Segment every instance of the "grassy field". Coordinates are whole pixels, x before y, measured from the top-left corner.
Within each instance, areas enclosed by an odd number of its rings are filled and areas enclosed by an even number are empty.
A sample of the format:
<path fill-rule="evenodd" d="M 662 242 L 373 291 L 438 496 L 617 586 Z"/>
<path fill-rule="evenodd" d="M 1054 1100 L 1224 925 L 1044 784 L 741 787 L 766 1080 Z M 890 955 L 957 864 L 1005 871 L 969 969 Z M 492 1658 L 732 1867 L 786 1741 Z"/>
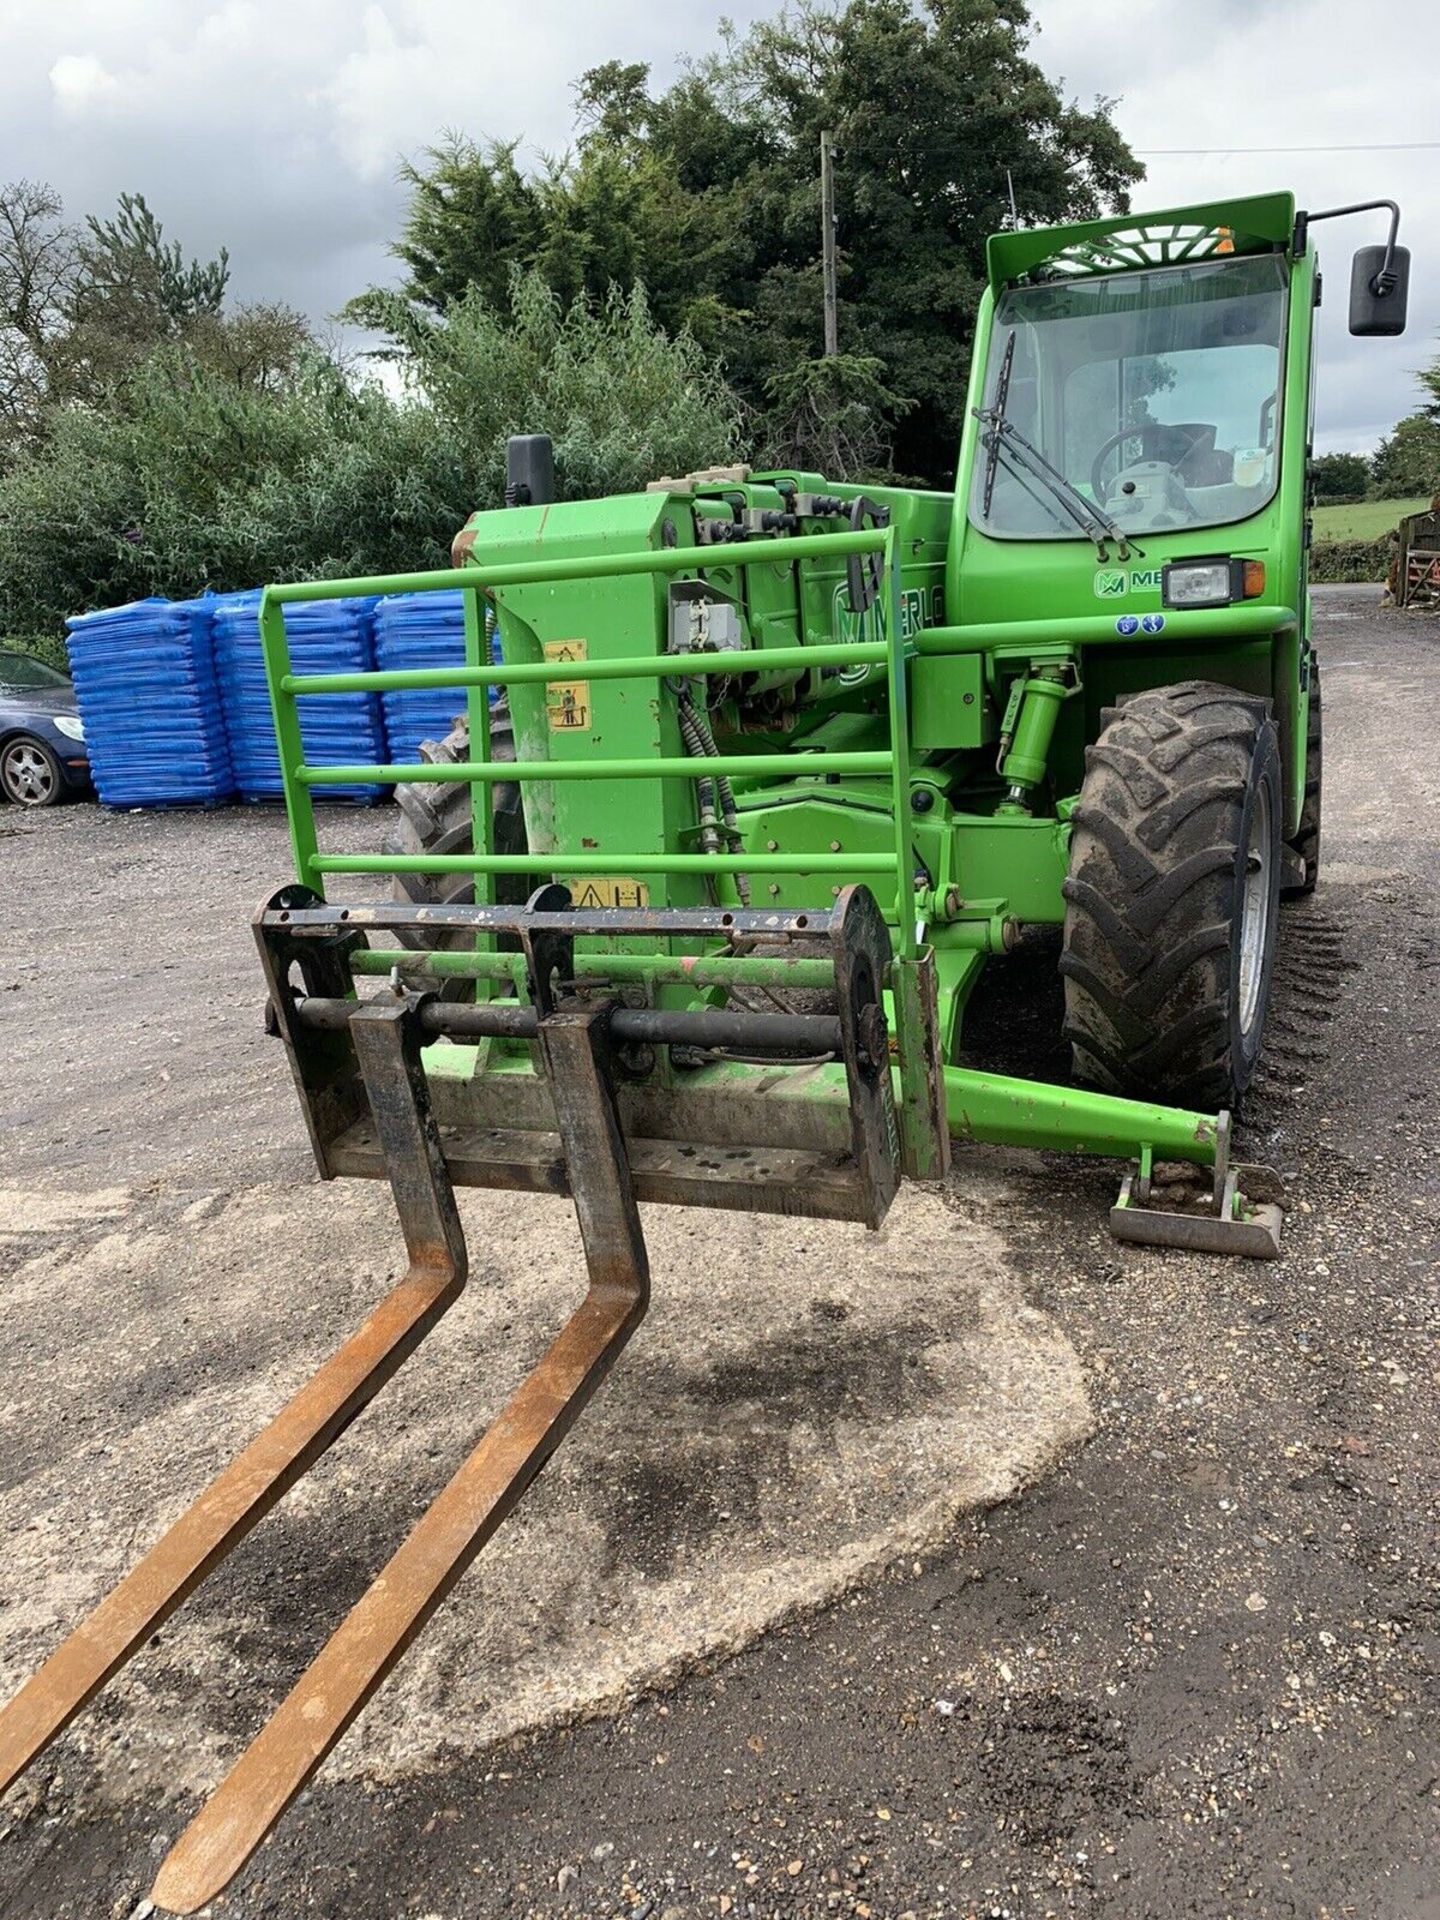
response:
<path fill-rule="evenodd" d="M 1418 498 L 1406 500 L 1382 500 L 1317 507 L 1314 513 L 1316 542 L 1372 540 L 1384 537 L 1403 517 L 1425 510 L 1429 504 L 1428 499 Z"/>

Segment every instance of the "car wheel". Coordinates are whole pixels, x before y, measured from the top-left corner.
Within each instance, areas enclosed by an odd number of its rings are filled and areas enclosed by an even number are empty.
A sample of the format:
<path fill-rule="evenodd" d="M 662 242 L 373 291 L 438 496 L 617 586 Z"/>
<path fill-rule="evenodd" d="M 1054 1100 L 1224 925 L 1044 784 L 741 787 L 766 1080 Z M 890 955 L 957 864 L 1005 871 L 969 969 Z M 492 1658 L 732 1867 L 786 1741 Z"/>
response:
<path fill-rule="evenodd" d="M 9 741 L 0 752 L 0 788 L 7 799 L 16 804 L 29 807 L 41 807 L 55 804 L 63 794 L 63 777 L 58 759 L 43 742 L 27 735 Z"/>

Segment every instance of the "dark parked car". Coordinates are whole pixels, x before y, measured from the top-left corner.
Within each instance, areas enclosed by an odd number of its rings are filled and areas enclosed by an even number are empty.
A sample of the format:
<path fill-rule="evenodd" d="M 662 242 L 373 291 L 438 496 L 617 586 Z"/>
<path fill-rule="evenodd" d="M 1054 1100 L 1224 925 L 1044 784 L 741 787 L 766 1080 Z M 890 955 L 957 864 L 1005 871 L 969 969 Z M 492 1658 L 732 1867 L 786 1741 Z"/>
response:
<path fill-rule="evenodd" d="M 68 675 L 31 656 L 0 647 L 0 794 L 18 805 L 37 807 L 53 804 L 69 794 L 89 788 L 89 765 L 73 685 Z"/>

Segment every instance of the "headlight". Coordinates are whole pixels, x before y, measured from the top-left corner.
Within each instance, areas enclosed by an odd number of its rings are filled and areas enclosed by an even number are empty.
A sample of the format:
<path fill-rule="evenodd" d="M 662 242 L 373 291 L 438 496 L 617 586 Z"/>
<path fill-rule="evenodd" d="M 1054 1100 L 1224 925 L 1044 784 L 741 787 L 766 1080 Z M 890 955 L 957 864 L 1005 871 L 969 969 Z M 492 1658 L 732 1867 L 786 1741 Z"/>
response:
<path fill-rule="evenodd" d="M 1227 605 L 1231 599 L 1231 566 L 1228 560 L 1197 563 L 1172 563 L 1163 570 L 1162 595 L 1165 605 L 1177 607 L 1202 607 Z"/>
<path fill-rule="evenodd" d="M 1162 599 L 1166 606 L 1178 608 L 1201 608 L 1225 606 L 1233 602 L 1261 597 L 1265 586 L 1265 567 L 1262 561 L 1227 557 L 1221 558 L 1169 563 L 1162 569 Z"/>
<path fill-rule="evenodd" d="M 58 731 L 70 739 L 83 742 L 85 735 L 83 723 L 78 716 L 62 714 L 54 717 L 54 723 Z"/>

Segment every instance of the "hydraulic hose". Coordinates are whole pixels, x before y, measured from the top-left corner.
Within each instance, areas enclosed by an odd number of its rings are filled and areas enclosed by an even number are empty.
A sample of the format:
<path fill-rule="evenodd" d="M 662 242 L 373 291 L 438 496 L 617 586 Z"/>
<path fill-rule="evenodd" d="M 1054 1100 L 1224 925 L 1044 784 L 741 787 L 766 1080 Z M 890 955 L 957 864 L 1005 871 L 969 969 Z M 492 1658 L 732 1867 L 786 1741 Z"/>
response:
<path fill-rule="evenodd" d="M 726 775 L 712 779 L 708 776 L 701 777 L 698 782 L 702 845 L 709 851 L 719 851 L 719 837 L 715 829 L 715 800 L 718 792 L 719 814 L 733 851 L 738 851 L 742 843 L 731 783 Z M 688 690 L 681 690 L 677 695 L 677 704 L 683 740 L 687 753 L 696 758 L 719 757 L 719 750 L 710 727 L 707 714 L 694 701 Z M 751 898 L 748 876 L 738 872 L 733 876 L 740 905 L 748 908 Z M 706 840 L 707 820 L 710 839 Z"/>
<path fill-rule="evenodd" d="M 687 690 L 680 695 L 682 730 L 685 726 L 687 717 L 702 756 L 719 757 L 719 750 L 710 727 L 707 712 L 695 703 Z M 721 818 L 733 851 L 738 851 L 742 843 L 732 786 L 728 776 L 718 775 L 715 780 Z M 751 898 L 748 876 L 738 873 L 733 876 L 741 906 L 749 906 Z M 692 753 L 697 750 L 692 746 L 688 748 Z"/>
<path fill-rule="evenodd" d="M 719 853 L 720 839 L 716 824 L 715 783 L 709 775 L 697 779 L 697 802 L 700 818 L 700 833 L 702 850 L 708 853 Z M 687 694 L 682 692 L 677 698 L 677 703 L 683 743 L 690 757 L 703 760 L 707 756 L 703 737 L 696 721 L 694 710 Z"/>

